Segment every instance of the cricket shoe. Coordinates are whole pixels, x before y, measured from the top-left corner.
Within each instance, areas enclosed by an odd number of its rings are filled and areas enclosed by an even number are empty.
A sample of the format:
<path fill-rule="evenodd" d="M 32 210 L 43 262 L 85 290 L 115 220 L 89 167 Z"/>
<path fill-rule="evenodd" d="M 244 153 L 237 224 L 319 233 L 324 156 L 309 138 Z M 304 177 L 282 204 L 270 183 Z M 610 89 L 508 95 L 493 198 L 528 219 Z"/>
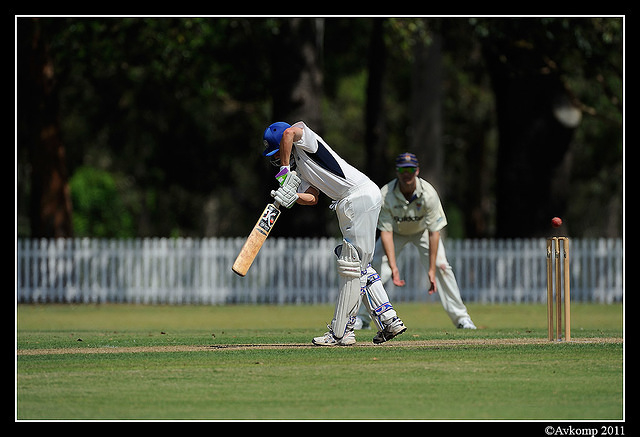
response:
<path fill-rule="evenodd" d="M 406 327 L 403 323 L 401 319 L 397 317 L 393 317 L 388 323 L 384 323 L 384 329 L 378 332 L 373 339 L 373 343 L 380 344 L 392 339 L 406 331 Z"/>
<path fill-rule="evenodd" d="M 458 322 L 457 327 L 459 329 L 469 329 L 473 330 L 477 329 L 475 325 L 473 323 L 470 318 L 466 317 L 465 317 Z"/>
<path fill-rule="evenodd" d="M 319 337 L 315 337 L 312 342 L 314 345 L 323 346 L 349 346 L 355 344 L 356 342 L 355 334 L 352 330 L 348 330 L 342 338 L 336 338 L 331 331 L 330 331 Z"/>
<path fill-rule="evenodd" d="M 365 321 L 365 320 L 358 316 L 357 315 L 356 320 L 354 326 L 354 330 L 371 329 L 369 321 Z"/>

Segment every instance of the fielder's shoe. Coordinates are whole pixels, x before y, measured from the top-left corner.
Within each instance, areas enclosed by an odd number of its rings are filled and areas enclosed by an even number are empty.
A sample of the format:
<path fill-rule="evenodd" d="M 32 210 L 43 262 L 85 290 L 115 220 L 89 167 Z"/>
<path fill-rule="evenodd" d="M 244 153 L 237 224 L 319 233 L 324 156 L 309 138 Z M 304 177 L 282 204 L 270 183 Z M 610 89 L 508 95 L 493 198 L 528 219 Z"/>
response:
<path fill-rule="evenodd" d="M 374 344 L 380 344 L 389 340 L 401 334 L 406 331 L 406 327 L 403 323 L 399 317 L 393 317 L 389 322 L 385 323 L 384 329 L 378 332 L 373 339 Z"/>
<path fill-rule="evenodd" d="M 354 326 L 354 330 L 371 329 L 369 321 L 365 321 L 365 320 L 358 316 L 357 315 L 356 320 Z"/>
<path fill-rule="evenodd" d="M 475 325 L 473 323 L 470 318 L 462 318 L 458 323 L 457 328 L 460 329 L 469 329 L 473 330 L 477 329 Z"/>
<path fill-rule="evenodd" d="M 330 331 L 319 337 L 315 337 L 312 342 L 314 345 L 323 346 L 349 346 L 355 344 L 356 340 L 354 332 L 350 329 L 343 337 L 339 339 L 335 337 L 331 331 Z"/>

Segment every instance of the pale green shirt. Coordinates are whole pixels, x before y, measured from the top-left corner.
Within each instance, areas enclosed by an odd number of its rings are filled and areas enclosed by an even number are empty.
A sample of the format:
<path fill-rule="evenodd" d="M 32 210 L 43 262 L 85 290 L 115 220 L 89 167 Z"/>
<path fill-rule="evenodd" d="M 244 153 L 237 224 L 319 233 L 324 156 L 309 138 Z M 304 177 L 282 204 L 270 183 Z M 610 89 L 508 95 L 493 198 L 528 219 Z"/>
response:
<path fill-rule="evenodd" d="M 403 235 L 410 235 L 427 230 L 433 232 L 439 231 L 447 225 L 446 217 L 437 192 L 431 184 L 421 178 L 417 178 L 416 189 L 412 198 L 409 202 L 400 191 L 398 180 L 395 179 L 384 186 L 381 190 L 383 202 L 377 226 L 380 231 L 391 231 Z"/>

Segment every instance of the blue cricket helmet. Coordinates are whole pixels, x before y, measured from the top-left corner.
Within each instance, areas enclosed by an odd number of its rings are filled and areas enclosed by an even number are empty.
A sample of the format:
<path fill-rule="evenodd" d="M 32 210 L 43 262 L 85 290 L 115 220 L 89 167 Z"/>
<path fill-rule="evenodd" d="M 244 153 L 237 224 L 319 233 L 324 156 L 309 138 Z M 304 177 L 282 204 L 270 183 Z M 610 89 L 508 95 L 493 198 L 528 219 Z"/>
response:
<path fill-rule="evenodd" d="M 275 122 L 268 127 L 265 131 L 263 137 L 263 141 L 265 148 L 262 154 L 266 157 L 272 156 L 274 154 L 279 150 L 280 146 L 280 142 L 282 138 L 284 131 L 290 127 L 289 123 L 283 122 Z"/>

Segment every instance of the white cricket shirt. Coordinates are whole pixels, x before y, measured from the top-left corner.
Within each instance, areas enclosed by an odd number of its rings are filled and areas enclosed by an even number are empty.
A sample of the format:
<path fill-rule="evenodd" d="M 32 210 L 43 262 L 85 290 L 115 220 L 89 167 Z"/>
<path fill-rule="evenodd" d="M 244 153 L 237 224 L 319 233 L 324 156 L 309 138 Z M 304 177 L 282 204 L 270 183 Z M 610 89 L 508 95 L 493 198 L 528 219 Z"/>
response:
<path fill-rule="evenodd" d="M 293 143 L 293 149 L 296 166 L 295 170 L 302 181 L 297 192 L 304 192 L 311 186 L 315 187 L 333 200 L 339 200 L 347 196 L 351 188 L 358 186 L 369 181 L 367 176 L 349 164 L 330 148 L 324 140 L 307 126 L 301 121 L 292 125 L 303 130 L 303 134 L 301 139 Z"/>
<path fill-rule="evenodd" d="M 439 231 L 446 226 L 447 220 L 437 192 L 431 184 L 418 177 L 414 194 L 411 200 L 407 200 L 401 192 L 397 178 L 390 182 L 381 189 L 383 204 L 378 220 L 378 229 L 382 231 L 392 231 L 402 235 L 409 235 L 423 232 L 427 230 L 434 232 Z"/>

